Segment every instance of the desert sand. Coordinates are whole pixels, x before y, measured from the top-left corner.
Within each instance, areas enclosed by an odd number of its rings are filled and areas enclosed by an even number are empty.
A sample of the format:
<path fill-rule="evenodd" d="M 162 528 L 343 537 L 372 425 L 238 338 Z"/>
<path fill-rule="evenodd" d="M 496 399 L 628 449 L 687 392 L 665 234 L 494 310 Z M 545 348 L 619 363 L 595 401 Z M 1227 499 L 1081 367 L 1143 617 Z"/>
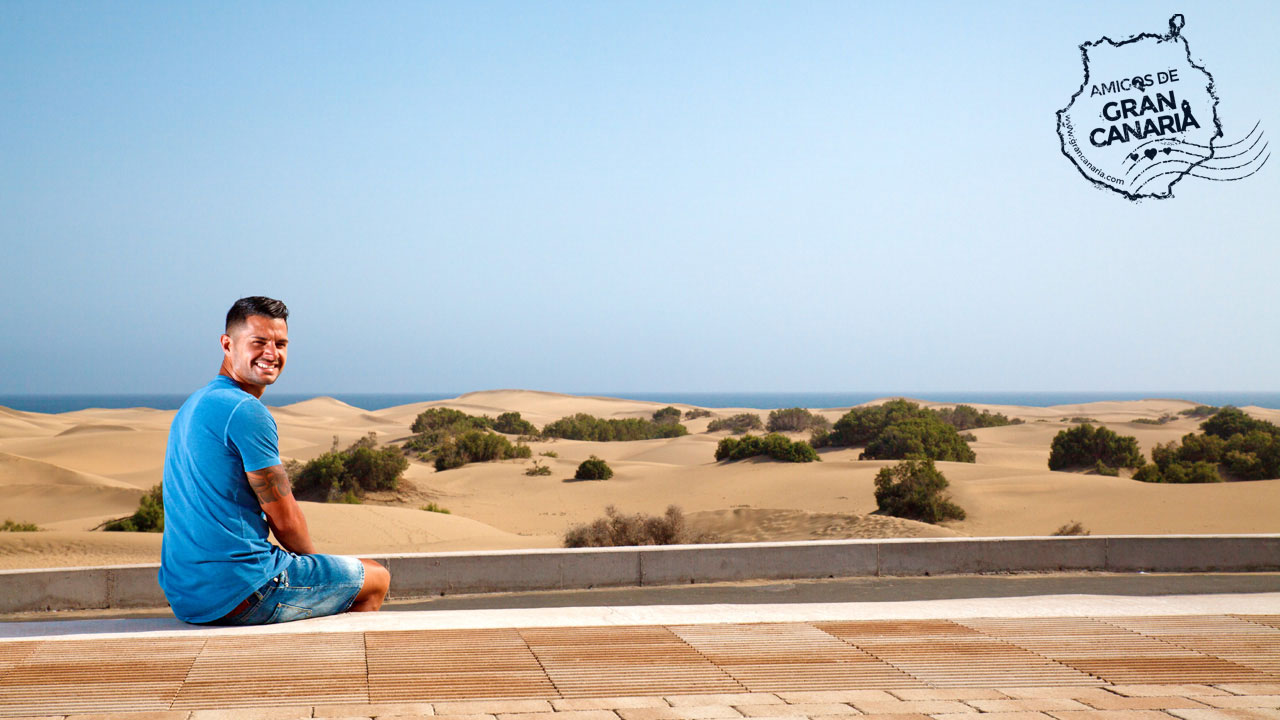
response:
<path fill-rule="evenodd" d="M 1143 450 L 1197 430 L 1200 421 L 1184 417 L 1161 426 L 1135 423 L 1195 406 L 1183 400 L 1144 400 L 1049 407 L 975 406 L 1023 419 L 1025 424 L 974 430 L 977 463 L 938 463 L 951 484 L 951 495 L 968 513 L 966 520 L 935 526 L 875 515 L 874 474 L 892 461 L 858 461 L 858 449 L 823 449 L 821 463 L 794 464 L 763 460 L 716 463 L 715 444 L 728 433 L 706 433 L 711 417 L 684 421 L 691 434 L 673 439 L 606 443 L 560 440 L 531 442 L 534 458 L 552 467 L 552 476 L 525 476 L 532 459 L 475 464 L 438 473 L 428 464 L 413 461 L 398 491 L 372 495 L 361 505 L 303 503 L 312 532 L 321 551 L 354 554 L 558 547 L 567 528 L 600 517 L 608 504 L 625 513 L 660 513 L 673 503 L 683 509 L 692 528 L 727 541 L 799 540 L 856 537 L 1047 536 L 1066 523 L 1079 522 L 1093 534 L 1280 533 L 1280 480 L 1199 485 L 1154 485 L 1121 478 L 1046 469 L 1051 440 L 1075 416 L 1091 417 L 1120 434 L 1136 436 Z M 104 521 L 132 514 L 142 493 L 161 481 L 167 431 L 175 411 L 94 409 L 60 414 L 27 413 L 0 407 L 0 518 L 38 524 L 41 532 L 0 532 L 0 568 L 147 563 L 159 561 L 160 534 L 95 531 Z M 327 397 L 271 409 L 279 427 L 282 456 L 305 461 L 329 450 L 335 436 L 343 447 L 373 431 L 381 444 L 407 439 L 413 419 L 427 407 L 443 406 L 490 416 L 513 410 L 540 427 L 565 415 L 584 412 L 606 418 L 649 417 L 660 403 L 515 390 L 472 392 L 453 399 L 366 411 Z M 604 482 L 572 482 L 575 466 L 592 454 L 607 460 L 616 476 Z M 1251 415 L 1280 423 L 1280 410 L 1248 407 Z M 767 409 L 714 408 L 714 417 L 754 411 L 767 419 Z M 813 408 L 834 422 L 849 408 Z M 449 509 L 450 515 L 420 509 L 429 502 Z M 951 404 L 916 401 L 935 408 Z"/>

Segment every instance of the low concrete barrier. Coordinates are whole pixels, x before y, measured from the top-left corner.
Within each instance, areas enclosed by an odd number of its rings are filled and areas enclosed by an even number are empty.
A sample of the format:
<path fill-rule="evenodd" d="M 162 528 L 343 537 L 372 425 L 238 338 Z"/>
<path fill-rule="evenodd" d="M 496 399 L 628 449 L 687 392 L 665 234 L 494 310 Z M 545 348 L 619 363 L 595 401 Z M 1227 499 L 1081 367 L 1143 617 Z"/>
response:
<path fill-rule="evenodd" d="M 373 556 L 388 566 L 393 577 L 391 597 L 404 598 L 450 594 L 679 584 L 749 580 L 962 574 L 1000 572 L 1091 571 L 1129 572 L 1280 571 L 1280 535 L 1121 536 L 838 540 L 830 541 L 407 554 Z M 167 605 L 156 581 L 157 564 L 107 567 L 0 571 L 0 613 L 54 610 L 153 607 Z"/>

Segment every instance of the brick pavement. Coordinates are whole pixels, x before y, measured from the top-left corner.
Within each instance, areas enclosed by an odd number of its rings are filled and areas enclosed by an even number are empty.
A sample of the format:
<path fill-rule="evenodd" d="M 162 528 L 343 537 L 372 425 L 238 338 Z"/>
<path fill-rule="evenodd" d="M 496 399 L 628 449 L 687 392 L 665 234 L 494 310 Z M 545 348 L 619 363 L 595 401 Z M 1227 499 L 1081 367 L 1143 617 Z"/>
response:
<path fill-rule="evenodd" d="M 1216 615 L 1150 618 L 1051 618 L 863 621 L 460 630 L 403 630 L 252 636 L 220 635 L 183 637 L 17 640 L 0 642 L 0 717 L 155 720 L 202 720 L 429 717 L 467 720 L 716 720 L 724 718 L 939 720 L 1280 720 L 1280 615 Z"/>

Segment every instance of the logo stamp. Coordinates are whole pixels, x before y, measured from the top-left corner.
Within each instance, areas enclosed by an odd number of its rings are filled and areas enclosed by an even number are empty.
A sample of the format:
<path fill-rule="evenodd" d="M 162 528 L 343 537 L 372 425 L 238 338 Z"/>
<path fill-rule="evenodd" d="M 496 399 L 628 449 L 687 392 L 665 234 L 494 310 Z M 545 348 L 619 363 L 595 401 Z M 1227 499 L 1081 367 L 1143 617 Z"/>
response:
<path fill-rule="evenodd" d="M 1169 33 L 1161 35 L 1145 33 L 1117 42 L 1106 37 L 1079 45 L 1085 79 L 1066 107 L 1056 113 L 1061 151 L 1088 181 L 1135 201 L 1150 198 L 1173 198 L 1173 186 L 1188 177 L 1217 181 L 1238 181 L 1259 171 L 1269 158 L 1268 144 L 1258 123 L 1240 140 L 1227 141 L 1218 112 L 1219 100 L 1210 71 L 1192 60 L 1189 43 L 1182 33 L 1186 18 L 1176 13 L 1169 21 Z"/>

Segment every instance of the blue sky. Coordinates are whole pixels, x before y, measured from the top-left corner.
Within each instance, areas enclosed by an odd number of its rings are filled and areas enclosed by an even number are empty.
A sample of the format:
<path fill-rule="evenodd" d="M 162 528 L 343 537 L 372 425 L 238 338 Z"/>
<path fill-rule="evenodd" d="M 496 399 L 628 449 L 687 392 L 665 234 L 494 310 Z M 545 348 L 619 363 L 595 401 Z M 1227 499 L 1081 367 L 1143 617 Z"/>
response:
<path fill-rule="evenodd" d="M 1280 166 L 1239 182 L 1183 181 L 1169 200 L 1134 203 L 1086 183 L 1059 150 L 1054 117 L 1080 85 L 1079 43 L 1166 30 L 1170 15 L 1183 12 L 1192 52 L 1214 75 L 1227 139 L 1243 136 L 1256 121 L 1266 133 L 1280 133 L 1280 5 L 1273 3 L 897 3 L 817 2 L 54 3 L 0 2 L 0 342 L 0 393 L 187 392 L 217 371 L 222 315 L 237 296 L 266 293 L 290 304 L 292 355 L 277 389 L 290 392 L 466 391 L 511 386 L 561 391 L 1000 390 L 1279 390 L 1280 266 Z"/>

